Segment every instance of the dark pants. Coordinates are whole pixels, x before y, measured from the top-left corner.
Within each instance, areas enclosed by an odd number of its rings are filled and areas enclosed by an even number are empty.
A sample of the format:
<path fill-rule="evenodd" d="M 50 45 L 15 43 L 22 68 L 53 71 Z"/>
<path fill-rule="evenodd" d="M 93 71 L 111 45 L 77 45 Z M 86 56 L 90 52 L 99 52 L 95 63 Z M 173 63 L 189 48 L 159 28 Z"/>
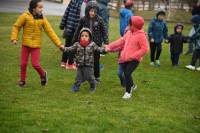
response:
<path fill-rule="evenodd" d="M 74 63 L 74 53 L 70 52 L 63 52 L 62 59 L 61 61 L 65 63 L 67 63 L 67 60 L 69 65 L 70 65 Z M 65 47 L 69 47 L 73 45 L 72 42 L 72 40 L 73 36 L 66 36 L 65 39 Z"/>
<path fill-rule="evenodd" d="M 151 62 L 155 62 L 155 60 L 159 60 L 160 55 L 162 50 L 162 46 L 161 43 L 151 43 L 150 41 L 150 54 Z M 156 54 L 156 59 L 155 57 Z"/>
<path fill-rule="evenodd" d="M 126 83 L 125 82 L 124 72 L 122 66 L 122 64 L 119 64 L 118 71 L 118 73 L 117 73 L 120 80 L 121 86 L 124 87 L 125 87 Z"/>
<path fill-rule="evenodd" d="M 180 54 L 181 53 L 171 53 L 171 59 L 173 67 L 174 65 L 178 65 Z"/>
<path fill-rule="evenodd" d="M 192 66 L 196 66 L 195 65 L 197 61 L 197 59 L 200 59 L 200 49 L 197 49 L 193 51 L 193 54 L 191 64 Z"/>
<path fill-rule="evenodd" d="M 86 81 L 88 81 L 90 85 L 91 90 L 92 89 L 95 89 L 96 85 L 94 75 L 94 69 L 92 67 L 88 67 L 84 66 L 82 67 L 78 67 L 77 70 L 76 80 L 73 87 L 74 89 L 78 90 L 81 84 L 82 83 Z"/>
<path fill-rule="evenodd" d="M 100 60 L 100 53 L 96 52 L 94 54 L 94 74 L 95 78 L 99 78 L 100 76 L 100 68 L 99 66 L 100 62 L 99 64 Z"/>
<path fill-rule="evenodd" d="M 131 91 L 131 87 L 135 85 L 133 81 L 132 76 L 131 76 L 133 72 L 137 67 L 139 63 L 138 61 L 133 60 L 133 61 L 122 63 L 121 63 L 124 73 L 126 84 L 126 92 L 130 93 Z"/>

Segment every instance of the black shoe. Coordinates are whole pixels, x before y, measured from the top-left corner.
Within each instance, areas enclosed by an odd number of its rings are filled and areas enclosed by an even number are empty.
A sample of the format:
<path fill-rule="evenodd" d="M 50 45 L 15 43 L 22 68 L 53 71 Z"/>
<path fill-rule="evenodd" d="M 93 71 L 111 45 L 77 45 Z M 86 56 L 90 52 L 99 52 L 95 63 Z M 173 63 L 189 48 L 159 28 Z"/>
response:
<path fill-rule="evenodd" d="M 45 70 L 45 76 L 43 77 L 41 77 L 41 85 L 43 86 L 47 85 L 48 80 L 47 73 Z"/>
<path fill-rule="evenodd" d="M 26 83 L 24 82 L 26 81 L 19 81 L 18 85 L 21 87 L 24 87 Z"/>

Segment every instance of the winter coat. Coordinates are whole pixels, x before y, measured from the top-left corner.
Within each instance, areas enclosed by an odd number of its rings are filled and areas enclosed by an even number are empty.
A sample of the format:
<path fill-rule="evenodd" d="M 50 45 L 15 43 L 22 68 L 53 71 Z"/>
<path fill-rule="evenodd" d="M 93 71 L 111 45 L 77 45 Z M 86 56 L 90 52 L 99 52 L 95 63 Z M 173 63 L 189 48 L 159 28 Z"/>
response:
<path fill-rule="evenodd" d="M 195 26 L 194 24 L 194 28 L 195 32 L 190 39 L 192 43 L 196 44 L 195 45 L 195 49 L 200 49 L 200 24 L 196 24 Z"/>
<path fill-rule="evenodd" d="M 80 32 L 78 40 L 78 42 L 76 42 L 73 46 L 69 47 L 65 47 L 65 50 L 63 51 L 70 52 L 71 52 L 75 53 L 75 61 L 78 67 L 85 66 L 93 67 L 94 65 L 94 53 L 96 52 L 105 53 L 105 49 L 98 46 L 92 41 L 85 47 L 81 46 L 80 42 L 79 44 L 80 38 L 80 34 L 84 31 L 88 31 L 90 38 L 92 37 L 91 32 L 88 28 L 83 28 Z"/>
<path fill-rule="evenodd" d="M 141 29 L 139 29 L 133 32 L 131 30 L 127 31 L 125 35 L 118 40 L 113 42 L 105 47 L 111 51 L 121 51 L 119 59 L 119 63 L 130 62 L 128 61 L 136 60 L 140 62 L 145 54 L 148 52 L 148 45 L 146 33 Z M 132 24 L 138 25 L 136 26 L 142 28 L 144 21 L 142 22 L 140 17 L 136 16 L 132 16 L 131 18 Z"/>
<path fill-rule="evenodd" d="M 162 39 L 167 39 L 167 37 L 168 31 L 166 22 L 162 20 L 158 20 L 155 16 L 151 21 L 148 28 L 148 33 L 149 39 L 153 38 L 156 44 L 157 43 L 160 43 L 164 40 Z"/>
<path fill-rule="evenodd" d="M 34 19 L 33 15 L 28 11 L 27 11 L 22 14 L 22 16 L 21 14 L 17 20 L 14 24 L 12 28 L 11 36 L 11 40 L 18 40 L 18 36 L 21 28 L 23 27 L 22 44 L 24 46 L 26 46 L 32 48 L 39 48 L 41 47 L 42 35 L 42 30 L 44 29 L 47 34 L 54 43 L 55 45 L 60 46 L 62 43 L 58 37 L 53 30 L 51 26 L 46 17 L 44 17 L 40 19 Z"/>

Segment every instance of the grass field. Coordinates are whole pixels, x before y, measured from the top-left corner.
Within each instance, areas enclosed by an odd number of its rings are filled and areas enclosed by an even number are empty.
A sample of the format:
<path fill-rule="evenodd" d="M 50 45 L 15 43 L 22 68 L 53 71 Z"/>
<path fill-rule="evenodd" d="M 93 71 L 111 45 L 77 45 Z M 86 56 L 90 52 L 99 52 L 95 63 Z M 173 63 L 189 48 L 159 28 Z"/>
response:
<path fill-rule="evenodd" d="M 59 67 L 61 52 L 55 47 L 47 36 L 44 34 L 41 58 L 41 65 L 48 71 L 49 79 L 49 84 L 45 87 L 41 87 L 39 77 L 29 62 L 28 71 L 27 86 L 23 89 L 19 88 L 17 84 L 19 79 L 19 73 L 20 41 L 17 46 L 11 45 L 9 40 L 11 27 L 19 14 L 12 14 L 0 13 L 0 75 L 0 133 L 38 133 L 42 132 L 57 133 L 148 133 L 200 133 L 200 83 L 199 85 L 200 72 L 187 70 L 183 67 L 190 62 L 191 56 L 182 55 L 180 61 L 180 66 L 177 68 L 172 68 L 169 55 L 169 46 L 163 43 L 163 52 L 161 56 L 161 68 L 153 68 L 149 66 L 149 53 L 144 59 L 133 76 L 138 87 L 131 100 L 126 101 L 121 98 L 124 92 L 120 86 L 117 76 L 117 61 L 116 63 L 117 54 L 109 54 L 101 58 L 101 62 L 105 67 L 101 74 L 101 83 L 99 84 L 95 93 L 89 93 L 88 84 L 83 84 L 78 93 L 72 93 L 70 89 L 74 81 L 75 75 L 75 71 L 64 70 Z M 110 41 L 116 40 L 119 36 L 119 19 L 111 19 L 110 24 Z M 59 28 L 60 17 L 49 16 L 48 19 L 57 33 L 61 38 L 62 32 Z M 187 34 L 191 25 L 185 25 L 184 33 Z M 172 33 L 174 24 L 169 24 L 169 33 Z M 149 23 L 146 22 L 145 29 Z M 187 44 L 184 49 L 186 52 Z"/>

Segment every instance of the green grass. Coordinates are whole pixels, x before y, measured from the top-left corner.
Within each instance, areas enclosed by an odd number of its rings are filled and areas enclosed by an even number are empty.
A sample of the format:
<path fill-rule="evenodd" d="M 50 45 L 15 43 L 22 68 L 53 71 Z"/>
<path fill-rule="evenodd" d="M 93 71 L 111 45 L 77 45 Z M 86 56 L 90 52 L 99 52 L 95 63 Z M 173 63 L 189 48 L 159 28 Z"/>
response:
<path fill-rule="evenodd" d="M 49 79 L 49 84 L 45 87 L 41 87 L 39 76 L 33 69 L 29 62 L 28 71 L 27 86 L 23 89 L 19 88 L 17 84 L 19 77 L 20 41 L 17 46 L 11 45 L 9 40 L 11 27 L 19 14 L 10 14 L 0 13 L 0 71 L 0 133 L 38 133 L 42 132 L 57 133 L 104 133 L 102 132 L 111 133 L 177 133 L 200 133 L 200 87 L 199 83 L 200 73 L 187 70 L 183 67 L 190 62 L 192 56 L 186 56 L 182 55 L 180 61 L 180 66 L 177 68 L 172 68 L 169 56 L 169 46 L 166 44 L 163 45 L 163 52 L 161 56 L 161 68 L 153 68 L 149 66 L 149 53 L 145 58 L 133 75 L 134 79 L 139 88 L 133 94 L 133 98 L 127 101 L 121 99 L 124 92 L 120 86 L 117 76 L 117 54 L 109 54 L 101 58 L 101 63 L 105 65 L 105 69 L 101 73 L 101 83 L 97 88 L 96 92 L 91 94 L 88 88 L 88 84 L 83 84 L 78 93 L 72 93 L 70 89 L 74 81 L 76 72 L 64 70 L 59 67 L 61 52 L 55 47 L 47 36 L 44 35 L 41 59 L 41 65 L 48 71 Z M 116 40 L 119 36 L 119 19 L 111 19 L 110 24 L 110 41 Z M 58 29 L 60 17 L 49 16 L 48 19 L 57 33 L 61 38 L 62 32 Z M 188 33 L 191 25 L 185 25 L 184 34 Z M 172 33 L 174 24 L 169 24 L 170 33 Z M 184 49 L 186 52 L 187 44 Z M 148 23 L 146 22 L 145 30 Z"/>

